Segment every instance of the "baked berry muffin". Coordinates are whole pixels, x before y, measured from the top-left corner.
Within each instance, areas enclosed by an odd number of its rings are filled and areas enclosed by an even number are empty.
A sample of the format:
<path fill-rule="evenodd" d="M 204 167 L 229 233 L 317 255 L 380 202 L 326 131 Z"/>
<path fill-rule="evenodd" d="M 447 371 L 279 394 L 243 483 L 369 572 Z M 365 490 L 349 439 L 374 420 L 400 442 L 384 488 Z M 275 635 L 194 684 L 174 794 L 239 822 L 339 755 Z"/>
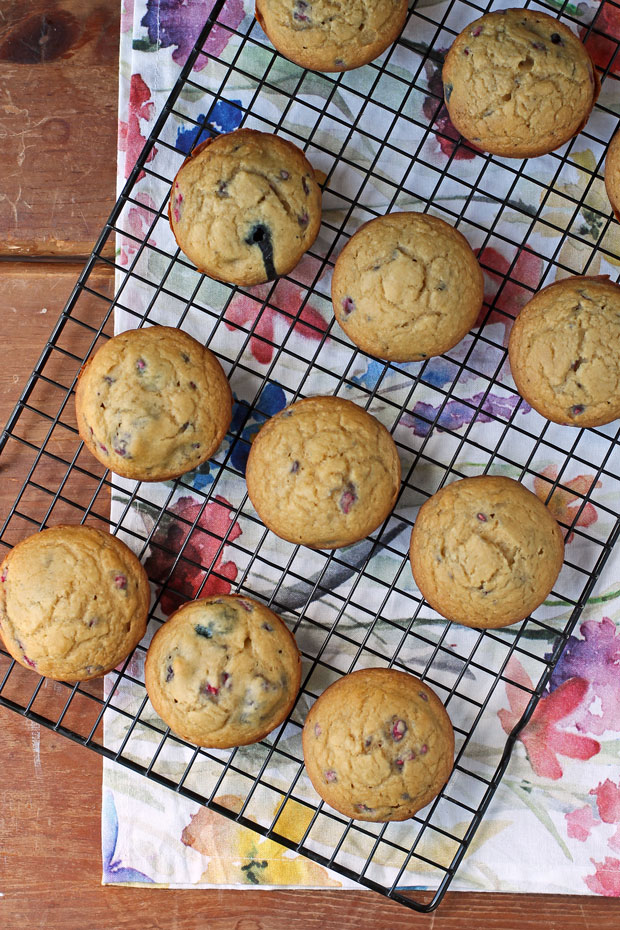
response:
<path fill-rule="evenodd" d="M 271 418 L 261 429 L 253 443 L 247 464 L 246 478 L 249 497 L 261 520 L 277 535 L 291 542 L 319 549 L 332 549 L 349 545 L 365 537 L 379 526 L 393 509 L 400 485 L 400 462 L 394 441 L 383 425 L 355 403 L 338 397 L 316 396 L 294 403 Z"/>
<path fill-rule="evenodd" d="M 486 14 L 468 25 L 455 40 L 445 60 L 442 77 L 445 103 L 454 127 L 479 149 L 498 155 L 515 158 L 533 157 L 553 151 L 573 137 L 585 126 L 600 90 L 600 83 L 588 51 L 574 33 L 556 19 L 538 10 L 510 9 Z"/>
<path fill-rule="evenodd" d="M 301 150 L 291 143 L 275 135 L 247 129 L 240 129 L 200 144 L 184 163 L 173 182 L 169 206 L 169 220 L 178 245 L 200 271 L 218 280 L 239 285 L 253 285 L 266 282 L 291 271 L 314 242 L 321 224 L 321 192 L 312 167 Z"/>
<path fill-rule="evenodd" d="M 258 741 L 283 722 L 294 704 L 300 686 L 301 660 L 294 638 L 282 620 L 265 606 L 246 596 L 229 595 L 208 597 L 187 603 L 173 614 L 155 635 L 148 650 L 145 667 L 145 683 L 152 705 L 165 723 L 179 736 L 199 746 L 222 748 L 244 745 Z"/>
<path fill-rule="evenodd" d="M 150 600 L 150 589 L 144 568 L 128 547 L 116 537 L 88 526 L 76 525 L 59 525 L 28 537 L 11 550 L 0 566 L 0 630 L 7 650 L 21 665 L 49 678 L 72 682 L 99 677 L 114 668 L 128 656 L 144 635 Z"/>
<path fill-rule="evenodd" d="M 509 344 L 509 357 L 512 374 L 519 392 L 540 414 L 557 423 L 582 427 L 600 426 L 620 417 L 620 287 L 605 277 L 588 277 L 574 276 L 545 287 L 534 296 L 521 311 L 512 329 Z"/>
<path fill-rule="evenodd" d="M 339 679 L 322 694 L 311 708 L 303 728 L 302 739 L 305 766 L 315 790 L 332 807 L 346 816 L 360 820 L 378 822 L 405 820 L 424 807 L 442 790 L 451 773 L 454 759 L 454 732 L 449 718 L 440 700 L 428 686 L 412 675 L 393 669 L 373 668 L 356 671 Z"/>
<path fill-rule="evenodd" d="M 127 331 L 109 340 L 88 360 L 81 370 L 76 390 L 76 413 L 80 436 L 92 454 L 103 464 L 119 475 L 136 480 L 159 481 L 177 477 L 197 467 L 217 451 L 230 425 L 232 414 L 232 393 L 221 365 L 212 353 L 189 335 L 175 328 L 158 326 Z"/>
<path fill-rule="evenodd" d="M 412 212 L 388 214 L 364 224 L 345 246 L 336 263 L 332 280 L 332 297 L 336 319 L 352 341 L 367 353 L 392 361 L 416 361 L 443 353 L 458 343 L 474 325 L 482 306 L 484 285 L 482 271 L 468 242 L 456 229 L 434 216 Z"/>
<path fill-rule="evenodd" d="M 605 165 L 605 184 L 608 197 L 616 219 L 620 219 L 620 132 L 616 132 L 607 149 Z"/>
<path fill-rule="evenodd" d="M 328 72 L 339 72 L 355 68 L 372 61 L 399 37 L 406 21 L 408 6 L 407 0 L 256 0 L 256 19 L 277 50 L 287 58 L 305 68 Z"/>
<path fill-rule="evenodd" d="M 437 492 L 421 507 L 411 535 L 410 558 L 414 577 L 420 591 L 431 606 L 448 619 L 474 628 L 497 628 L 509 625 L 529 616 L 548 596 L 562 567 L 564 552 L 563 536 L 559 526 L 545 505 L 532 493 L 512 478 L 498 476 L 477 476 L 456 481 Z"/>

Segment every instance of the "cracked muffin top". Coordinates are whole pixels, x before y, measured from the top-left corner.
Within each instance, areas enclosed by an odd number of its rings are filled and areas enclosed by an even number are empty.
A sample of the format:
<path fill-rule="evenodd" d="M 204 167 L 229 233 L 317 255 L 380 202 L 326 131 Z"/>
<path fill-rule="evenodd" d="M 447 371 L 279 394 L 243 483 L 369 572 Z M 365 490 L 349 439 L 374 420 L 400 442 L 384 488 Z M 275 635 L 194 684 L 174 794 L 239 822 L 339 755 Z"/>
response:
<path fill-rule="evenodd" d="M 131 550 L 117 537 L 88 526 L 78 525 L 61 525 L 43 531 L 25 539 L 9 552 L 0 567 L 0 630 L 7 650 L 20 664 L 52 679 L 74 682 L 99 677 L 112 669 L 125 659 L 144 635 L 150 599 L 149 585 L 145 570 Z"/>
<path fill-rule="evenodd" d="M 215 748 L 228 748 L 258 741 L 283 722 L 295 701 L 299 689 L 301 676 L 301 658 L 294 637 L 280 618 L 264 605 L 248 597 L 235 595 L 220 596 L 216 595 L 187 603 L 172 615 L 155 634 L 148 651 L 145 668 L 145 683 L 152 705 L 163 720 L 180 736 L 198 745 Z"/>
<path fill-rule="evenodd" d="M 275 135 L 247 129 L 240 129 L 200 144 L 184 163 L 173 181 L 169 206 L 169 220 L 178 245 L 200 271 L 218 280 L 239 285 L 256 285 L 290 272 L 316 239 L 321 223 L 321 192 L 312 167 L 301 150 L 291 143 Z"/>
<path fill-rule="evenodd" d="M 340 548 L 364 538 L 382 523 L 394 506 L 400 485 L 400 462 L 394 441 L 383 425 L 370 414 L 352 402 L 338 397 L 316 396 L 294 403 L 267 421 L 254 440 L 247 463 L 246 476 L 249 497 L 261 520 L 277 535 L 291 542 L 319 549 Z"/>
<path fill-rule="evenodd" d="M 584 127 L 600 90 L 598 77 L 586 48 L 570 30 L 556 19 L 542 12 L 525 9 L 510 9 L 487 14 L 467 26 L 455 40 L 445 60 L 442 76 L 445 101 L 452 123 L 463 136 L 481 150 L 494 154 L 517 158 L 538 156 L 556 150 Z"/>
<path fill-rule="evenodd" d="M 420 509 L 411 535 L 410 558 L 415 581 L 427 602 L 447 619 L 476 628 L 497 628 L 509 625 L 527 617 L 543 602 L 553 587 L 562 566 L 564 547 L 561 529 L 547 508 L 535 495 L 513 479 L 500 476 L 477 476 L 456 481 L 434 494 Z"/>
<path fill-rule="evenodd" d="M 519 393 L 542 415 L 557 423 L 582 427 L 600 426 L 620 417 L 620 287 L 605 277 L 574 276 L 545 287 L 532 298 L 521 311 L 512 329 L 509 344 L 509 357 L 511 369 Z"/>
<path fill-rule="evenodd" d="M 448 714 L 434 691 L 414 676 L 396 669 L 368 668 L 342 677 L 324 691 L 311 708 L 302 733 L 304 760 L 308 774 L 317 793 L 331 806 L 346 816 L 360 820 L 378 822 L 405 820 L 424 807 L 442 790 L 451 773 L 454 757 L 454 733 Z"/>
<path fill-rule="evenodd" d="M 366 352 L 391 361 L 417 361 L 443 353 L 458 343 L 475 324 L 483 301 L 483 273 L 471 248 L 462 234 L 438 217 L 413 212 L 387 214 L 364 224 L 349 241 L 338 258 L 332 280 L 332 299 L 336 318 L 351 340 Z"/>
<path fill-rule="evenodd" d="M 232 417 L 232 394 L 222 367 L 213 354 L 185 332 L 171 327 L 155 326 L 124 332 L 106 342 L 86 363 L 80 374 L 76 390 L 76 408 L 79 433 L 91 453 L 103 464 L 119 475 L 137 480 L 156 481 L 177 477 L 195 468 L 215 454 L 227 431 Z"/>
<path fill-rule="evenodd" d="M 305 68 L 328 72 L 339 72 L 358 67 L 375 59 L 398 37 L 405 23 L 409 0 L 256 0 L 256 18 L 268 37 L 281 54 Z"/>

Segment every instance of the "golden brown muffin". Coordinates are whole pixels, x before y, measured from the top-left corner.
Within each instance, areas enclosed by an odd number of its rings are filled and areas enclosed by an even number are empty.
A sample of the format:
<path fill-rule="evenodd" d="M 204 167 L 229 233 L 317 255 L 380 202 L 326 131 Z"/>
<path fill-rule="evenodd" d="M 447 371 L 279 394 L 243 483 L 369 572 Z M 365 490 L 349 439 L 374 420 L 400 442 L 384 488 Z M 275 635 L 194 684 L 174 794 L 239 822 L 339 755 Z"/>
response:
<path fill-rule="evenodd" d="M 610 143 L 606 154 L 605 167 L 605 186 L 615 217 L 620 220 L 620 132 L 616 132 Z"/>
<path fill-rule="evenodd" d="M 168 726 L 181 737 L 200 746 L 222 749 L 257 742 L 283 722 L 294 704 L 300 686 L 301 660 L 294 638 L 282 620 L 265 606 L 246 596 L 229 595 L 208 597 L 187 603 L 173 614 L 155 635 L 148 650 L 145 668 L 145 683 L 153 707 Z"/>
<path fill-rule="evenodd" d="M 230 425 L 232 414 L 232 394 L 222 367 L 212 353 L 186 333 L 174 328 L 159 326 L 127 331 L 108 341 L 87 361 L 80 374 L 76 391 L 76 408 L 79 433 L 91 453 L 103 464 L 119 475 L 142 481 L 160 481 L 180 476 L 210 458 L 218 449 Z"/>
<path fill-rule="evenodd" d="M 200 144 L 184 163 L 173 182 L 169 206 L 169 220 L 178 245 L 200 271 L 218 280 L 241 285 L 253 285 L 266 282 L 291 271 L 314 242 L 321 224 L 321 192 L 312 167 L 301 150 L 293 144 L 275 135 L 247 129 L 240 129 Z"/>
<path fill-rule="evenodd" d="M 456 481 L 437 492 L 421 507 L 412 532 L 410 548 L 410 560 L 416 584 L 430 605 L 448 619 L 474 628 L 497 628 L 509 625 L 527 617 L 543 602 L 553 587 L 562 566 L 564 551 L 563 534 L 547 507 L 533 494 L 515 480 L 499 476 L 477 476 Z"/>
<path fill-rule="evenodd" d="M 449 718 L 440 700 L 428 686 L 412 675 L 393 669 L 374 668 L 360 670 L 341 678 L 324 691 L 310 710 L 303 729 L 302 739 L 305 765 L 314 789 L 328 804 L 346 816 L 360 820 L 378 822 L 405 820 L 424 807 L 441 791 L 450 776 L 454 759 L 454 732 Z"/>
<path fill-rule="evenodd" d="M 509 357 L 512 373 L 519 393 L 542 415 L 557 423 L 582 427 L 597 426 L 611 422 L 620 416 L 620 287 L 603 276 L 598 278 L 574 276 L 545 287 L 534 296 L 521 311 L 512 329 L 509 344 Z"/>
<path fill-rule="evenodd" d="M 365 537 L 379 526 L 392 510 L 400 487 L 400 464 L 395 444 L 388 431 L 371 415 L 351 401 L 336 397 L 316 396 L 294 403 L 270 419 L 261 429 L 253 443 L 247 464 L 246 477 L 249 497 L 262 521 L 281 538 L 316 549 L 331 549 L 349 545 Z"/>
<path fill-rule="evenodd" d="M 116 537 L 88 526 L 60 525 L 28 537 L 11 550 L 0 566 L 0 628 L 7 651 L 22 665 L 52 679 L 74 682 L 99 677 L 114 668 L 128 656 L 144 635 L 150 600 L 150 589 L 144 568 L 128 547 Z"/>
<path fill-rule="evenodd" d="M 281 54 L 305 68 L 328 72 L 339 72 L 355 68 L 372 61 L 397 39 L 403 29 L 407 16 L 408 0 L 256 0 L 255 15 L 263 30 Z"/>
<path fill-rule="evenodd" d="M 345 246 L 336 263 L 332 280 L 332 299 L 337 320 L 352 341 L 366 352 L 391 361 L 416 361 L 443 353 L 458 343 L 474 325 L 482 306 L 484 285 L 482 271 L 468 242 L 456 229 L 434 216 L 412 212 L 388 214 L 364 224 Z"/>
<path fill-rule="evenodd" d="M 468 25 L 455 40 L 445 60 L 442 75 L 445 101 L 452 123 L 465 138 L 484 151 L 508 157 L 519 158 L 538 156 L 557 149 L 580 131 L 585 125 L 600 91 L 600 83 L 587 49 L 569 29 L 553 17 L 539 11 L 519 8 L 488 13 Z"/>

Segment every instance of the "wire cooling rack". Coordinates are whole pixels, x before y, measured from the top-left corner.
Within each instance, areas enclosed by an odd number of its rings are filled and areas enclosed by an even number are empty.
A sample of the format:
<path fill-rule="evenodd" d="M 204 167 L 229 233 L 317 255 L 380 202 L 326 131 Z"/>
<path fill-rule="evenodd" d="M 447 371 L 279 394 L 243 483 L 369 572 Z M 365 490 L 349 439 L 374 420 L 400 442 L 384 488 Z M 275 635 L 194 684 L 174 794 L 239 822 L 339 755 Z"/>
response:
<path fill-rule="evenodd" d="M 2 435 L 3 473 L 19 476 L 19 492 L 0 532 L 3 549 L 48 524 L 82 521 L 109 527 L 120 535 L 146 560 L 156 592 L 147 641 L 171 606 L 220 584 L 261 597 L 283 615 L 295 631 L 305 659 L 301 695 L 286 724 L 259 745 L 226 752 L 197 749 L 172 735 L 149 707 L 143 685 L 144 644 L 105 682 L 52 686 L 0 653 L 0 703 L 407 906 L 428 911 L 440 902 L 499 784 L 519 730 L 528 721 L 617 537 L 618 433 L 615 426 L 585 431 L 556 426 L 527 411 L 506 371 L 505 323 L 534 289 L 558 275 L 612 270 L 617 261 L 600 166 L 617 118 L 610 106 L 618 42 L 597 29 L 595 11 L 587 33 L 606 43 L 603 95 L 580 139 L 541 159 L 519 162 L 492 158 L 466 148 L 446 121 L 438 75 L 443 52 L 464 25 L 492 6 L 457 1 L 416 8 L 397 44 L 372 65 L 341 75 L 314 75 L 284 63 L 248 17 L 237 30 L 218 23 L 230 38 L 227 54 L 194 71 L 225 4 L 217 2 Z M 188 148 L 217 130 L 217 106 L 238 111 L 238 123 L 284 134 L 305 149 L 315 166 L 325 170 L 323 229 L 312 251 L 287 280 L 300 296 L 293 319 L 282 306 L 278 283 L 250 292 L 205 281 L 167 239 L 166 208 L 171 181 Z M 156 487 L 122 481 L 100 467 L 78 441 L 72 395 L 78 370 L 95 346 L 111 335 L 115 310 L 133 325 L 162 321 L 161 305 L 217 352 L 241 401 L 227 442 L 204 472 Z M 257 518 L 246 496 L 242 465 L 252 434 L 269 413 L 269 391 L 278 390 L 287 402 L 314 392 L 318 383 L 324 392 L 352 396 L 389 426 L 400 450 L 404 479 L 396 511 L 370 539 L 346 550 L 318 554 L 277 542 Z M 551 598 L 532 618 L 505 630 L 481 632 L 446 624 L 419 598 L 407 562 L 407 544 L 417 507 L 444 482 L 480 471 L 510 474 L 554 500 L 573 501 L 560 515 L 568 533 L 565 565 Z M 318 801 L 304 774 L 300 734 L 306 710 L 326 685 L 348 670 L 367 665 L 392 665 L 420 674 L 443 698 L 455 726 L 457 749 L 454 773 L 440 797 L 404 825 L 351 822 Z M 465 232 L 490 276 L 493 294 L 475 333 L 441 360 L 412 365 L 381 364 L 355 351 L 331 318 L 328 278 L 339 248 L 365 218 L 410 206 L 442 216 Z M 528 708 L 499 749 L 481 751 L 486 730 L 496 724 L 507 683 L 523 690 Z M 303 827 L 290 830 L 281 814 L 291 803 L 304 812 Z M 540 280 L 533 284 L 522 271 L 525 259 L 538 262 Z M 150 217 L 142 235 L 130 218 L 137 207 Z M 116 260 L 102 254 L 112 235 L 120 236 Z M 585 465 L 592 477 L 588 488 L 571 480 Z M 566 3 L 559 12 L 568 23 L 583 24 Z M 135 191 L 145 176 L 152 183 L 150 200 Z M 533 683 L 512 675 L 516 658 Z M 240 300 L 255 313 L 231 317 Z M 295 327 L 302 320 L 306 338 L 301 349 Z M 225 799 L 231 792 L 242 798 L 234 811 Z M 232 86 L 244 88 L 243 99 L 230 100 Z M 167 152 L 165 174 L 153 152 Z M 594 505 L 598 521 L 580 519 Z M 411 888 L 430 888 L 431 898 Z"/>

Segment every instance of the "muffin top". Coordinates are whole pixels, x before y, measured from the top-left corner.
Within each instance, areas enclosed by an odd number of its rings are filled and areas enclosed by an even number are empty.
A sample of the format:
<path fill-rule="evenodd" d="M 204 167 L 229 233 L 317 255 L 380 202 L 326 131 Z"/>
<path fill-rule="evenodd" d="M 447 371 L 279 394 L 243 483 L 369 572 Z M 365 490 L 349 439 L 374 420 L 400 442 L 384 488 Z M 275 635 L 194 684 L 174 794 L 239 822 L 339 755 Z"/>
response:
<path fill-rule="evenodd" d="M 366 352 L 393 361 L 417 361 L 446 351 L 460 341 L 476 322 L 483 300 L 483 273 L 466 239 L 456 229 L 434 216 L 412 212 L 387 214 L 364 224 L 346 245 L 337 260 L 332 280 L 332 297 L 336 318 L 351 340 Z"/>
<path fill-rule="evenodd" d="M 119 475 L 145 481 L 163 480 L 178 476 L 196 467 L 215 453 L 227 431 L 232 417 L 232 394 L 221 365 L 211 352 L 186 333 L 174 328 L 155 326 L 125 332 L 109 340 L 87 361 L 80 374 L 76 391 L 76 409 L 80 436 L 97 459 Z"/>
<path fill-rule="evenodd" d="M 510 9 L 486 14 L 468 25 L 455 40 L 445 60 L 442 76 L 446 106 L 454 126 L 467 139 L 484 151 L 515 158 L 530 157 L 553 151 L 583 128 L 600 90 L 599 81 L 586 48 L 570 30 L 556 19 L 537 10 Z"/>
<path fill-rule="evenodd" d="M 519 393 L 542 415 L 557 423 L 585 427 L 598 426 L 612 421 L 620 416 L 620 287 L 605 278 L 575 276 L 550 285 L 537 293 L 521 311 L 512 329 L 509 345 L 510 366 Z"/>
<path fill-rule="evenodd" d="M 174 732 L 197 745 L 216 748 L 226 748 L 251 743 L 261 739 L 285 719 L 295 700 L 299 689 L 301 672 L 300 655 L 293 636 L 281 619 L 265 606 L 246 596 L 229 595 L 208 597 L 187 603 L 172 615 L 154 636 L 148 651 L 145 668 L 146 688 L 155 710 Z"/>
<path fill-rule="evenodd" d="M 248 494 L 261 519 L 275 533 L 286 540 L 316 548 L 338 548 L 362 539 L 379 526 L 393 508 L 400 485 L 400 464 L 395 444 L 385 427 L 371 415 L 351 401 L 335 397 L 316 396 L 294 403 L 273 417 L 262 427 L 252 446 L 246 471 Z"/>
<path fill-rule="evenodd" d="M 169 218 L 177 243 L 199 270 L 218 280 L 241 285 L 259 284 L 291 271 L 316 238 L 321 224 L 321 192 L 312 167 L 301 150 L 293 144 L 275 135 L 247 129 L 240 129 L 202 143 L 184 163 L 173 182 L 169 207 Z"/>
<path fill-rule="evenodd" d="M 536 496 L 513 479 L 499 476 L 477 476 L 456 481 L 437 492 L 421 507 L 411 535 L 410 558 L 415 581 L 429 604 L 446 618 L 475 628 L 499 628 L 525 618 L 545 600 L 557 578 L 563 562 L 564 547 L 562 531 L 548 509 Z"/>
<path fill-rule="evenodd" d="M 407 0 L 256 0 L 256 18 L 277 49 L 288 58 L 306 68 L 329 72 L 339 72 L 358 67 L 375 59 L 399 36 L 406 20 L 408 5 Z"/>
<path fill-rule="evenodd" d="M 311 708 L 305 723 L 302 736 L 305 765 L 313 786 L 325 801 L 346 816 L 360 820 L 381 822 L 407 819 L 431 801 L 443 788 L 452 770 L 454 755 L 454 734 L 450 720 L 440 700 L 428 686 L 410 674 L 392 669 L 362 669 L 343 677 L 327 688 Z"/>
<path fill-rule="evenodd" d="M 0 628 L 6 648 L 17 661 L 44 676 L 63 681 L 80 681 L 100 676 L 124 660 L 144 635 L 150 599 L 148 579 L 140 562 L 127 546 L 116 537 L 88 526 L 60 525 L 30 536 L 10 551 L 0 567 Z"/>

